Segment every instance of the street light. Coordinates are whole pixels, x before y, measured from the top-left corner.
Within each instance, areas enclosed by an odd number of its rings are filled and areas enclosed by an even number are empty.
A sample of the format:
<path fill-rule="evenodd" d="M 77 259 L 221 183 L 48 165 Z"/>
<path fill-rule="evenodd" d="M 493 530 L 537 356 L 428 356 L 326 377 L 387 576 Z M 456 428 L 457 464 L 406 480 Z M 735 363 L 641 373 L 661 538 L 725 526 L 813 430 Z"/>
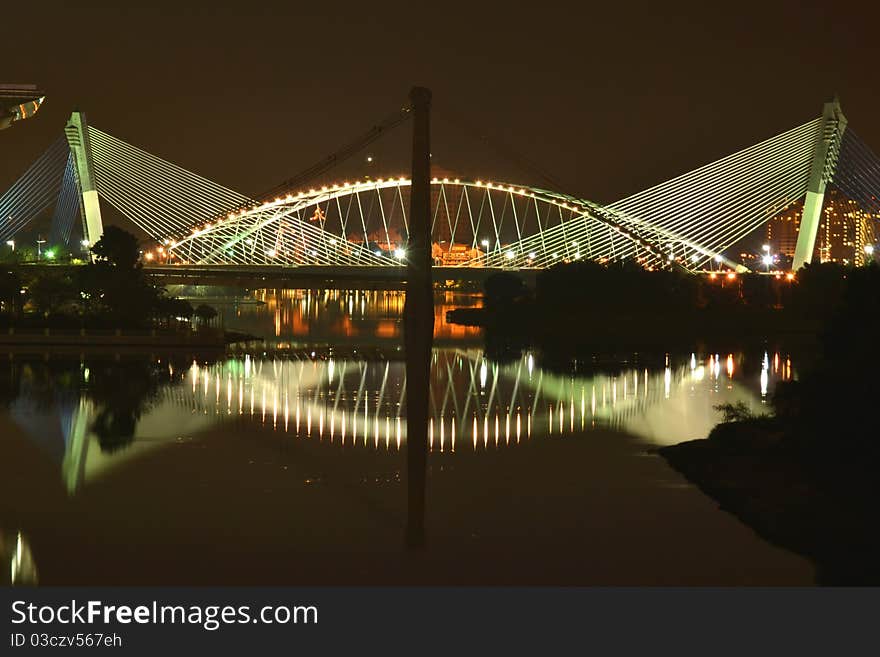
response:
<path fill-rule="evenodd" d="M 866 255 L 871 256 L 873 255 L 874 251 L 874 246 L 870 244 L 864 246 L 864 251 Z"/>
<path fill-rule="evenodd" d="M 42 252 L 42 244 L 46 242 L 47 241 L 39 238 L 35 241 L 37 242 L 38 250 L 37 258 L 38 262 L 41 258 Z"/>
<path fill-rule="evenodd" d="M 768 253 L 763 256 L 762 260 L 763 264 L 765 264 L 767 268 L 768 274 L 771 265 L 773 261 L 773 256 Z"/>
<path fill-rule="evenodd" d="M 769 244 L 766 244 L 762 245 L 762 250 L 767 253 L 769 253 L 770 249 L 771 248 Z"/>
<path fill-rule="evenodd" d="M 6 245 L 10 247 L 13 252 L 15 251 L 15 241 L 13 240 L 7 240 L 6 243 Z"/>

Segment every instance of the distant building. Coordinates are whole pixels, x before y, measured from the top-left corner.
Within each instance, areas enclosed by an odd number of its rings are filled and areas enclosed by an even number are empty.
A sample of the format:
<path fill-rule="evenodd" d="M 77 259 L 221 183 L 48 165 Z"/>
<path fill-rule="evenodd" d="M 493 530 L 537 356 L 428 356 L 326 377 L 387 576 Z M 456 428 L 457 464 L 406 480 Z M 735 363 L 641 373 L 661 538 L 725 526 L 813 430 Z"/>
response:
<path fill-rule="evenodd" d="M 30 118 L 36 114 L 44 99 L 44 95 L 35 85 L 7 84 L 0 83 L 0 129 L 8 128 L 14 122 Z"/>
<path fill-rule="evenodd" d="M 791 205 L 781 213 L 772 218 L 767 225 L 766 241 L 774 252 L 793 258 L 797 242 L 799 222 L 802 211 L 802 204 Z"/>
<path fill-rule="evenodd" d="M 875 225 L 880 219 L 880 213 L 874 213 L 859 206 L 857 202 L 849 198 L 836 189 L 830 189 L 825 196 L 822 217 L 813 258 L 820 262 L 834 262 L 859 265 L 864 264 L 866 245 L 875 243 Z M 794 254 L 802 210 L 802 202 L 797 202 L 790 205 L 777 214 L 766 225 L 766 239 L 773 252 L 792 258 Z"/>

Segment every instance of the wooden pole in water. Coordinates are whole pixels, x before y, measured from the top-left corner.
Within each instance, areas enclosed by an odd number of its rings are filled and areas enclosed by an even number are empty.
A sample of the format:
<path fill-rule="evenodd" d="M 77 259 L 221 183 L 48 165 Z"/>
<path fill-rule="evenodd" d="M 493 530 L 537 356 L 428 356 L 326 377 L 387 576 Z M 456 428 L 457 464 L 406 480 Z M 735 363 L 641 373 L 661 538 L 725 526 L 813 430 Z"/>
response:
<path fill-rule="evenodd" d="M 422 547 L 425 542 L 424 516 L 425 512 L 430 366 L 434 319 L 431 269 L 430 180 L 430 114 L 431 92 L 427 88 L 415 87 L 409 92 L 413 115 L 413 145 L 409 240 L 406 250 L 407 272 L 404 314 L 404 340 L 406 353 L 407 461 L 407 480 L 408 508 L 406 537 L 407 547 Z"/>

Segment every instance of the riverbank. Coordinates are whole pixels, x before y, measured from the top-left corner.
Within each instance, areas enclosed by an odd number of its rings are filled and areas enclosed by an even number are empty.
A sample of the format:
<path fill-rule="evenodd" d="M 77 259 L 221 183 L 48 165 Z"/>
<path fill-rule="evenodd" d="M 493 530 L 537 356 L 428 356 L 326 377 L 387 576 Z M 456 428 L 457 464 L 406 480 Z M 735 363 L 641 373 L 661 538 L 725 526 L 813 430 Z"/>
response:
<path fill-rule="evenodd" d="M 147 330 L 137 329 L 89 329 L 29 328 L 19 329 L 10 327 L 0 333 L 0 345 L 7 347 L 126 347 L 190 347 L 223 349 L 226 345 L 254 338 L 247 334 L 208 328 L 195 331 L 181 331 L 154 329 Z"/>
<path fill-rule="evenodd" d="M 815 351 L 822 322 L 814 319 L 807 319 L 779 310 L 757 309 L 751 310 L 691 309 L 659 314 L 651 309 L 643 312 L 635 307 L 626 312 L 545 306 L 531 301 L 522 301 L 504 308 L 458 308 L 447 312 L 447 322 L 483 328 L 487 349 L 496 353 L 530 347 L 538 349 L 550 359 L 563 361 L 595 353 L 614 352 L 625 346 L 628 350 L 665 352 L 670 351 L 716 350 L 718 345 L 748 348 L 758 345 L 800 352 L 808 356 Z"/>
<path fill-rule="evenodd" d="M 735 516 L 769 542 L 809 558 L 817 566 L 817 583 L 827 585 L 880 585 L 880 564 L 877 559 L 880 537 L 876 519 L 879 497 L 873 461 L 867 462 L 854 453 L 840 450 L 831 444 L 821 452 L 808 449 L 790 437 L 784 424 L 772 418 L 759 418 L 718 425 L 707 438 L 662 448 L 658 451 L 671 466 L 718 503 L 721 508 Z"/>

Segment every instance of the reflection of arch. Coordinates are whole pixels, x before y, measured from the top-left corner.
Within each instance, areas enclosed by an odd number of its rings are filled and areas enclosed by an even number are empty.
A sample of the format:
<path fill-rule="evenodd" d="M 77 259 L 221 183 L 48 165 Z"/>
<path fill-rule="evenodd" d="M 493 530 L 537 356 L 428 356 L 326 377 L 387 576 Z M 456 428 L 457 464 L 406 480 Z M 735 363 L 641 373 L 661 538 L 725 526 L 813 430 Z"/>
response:
<path fill-rule="evenodd" d="M 286 358 L 233 358 L 206 367 L 193 363 L 187 371 L 176 370 L 173 382 L 163 385 L 158 398 L 139 418 L 133 443 L 110 454 L 102 450 L 90 428 L 97 409 L 85 399 L 68 410 L 62 473 L 69 492 L 147 453 L 182 440 L 192 439 L 216 425 L 232 420 L 264 426 L 282 434 L 360 449 L 398 449 L 406 442 L 404 362 L 395 360 L 317 357 L 310 352 L 288 352 Z M 651 371 L 641 367 L 622 367 L 613 373 L 557 374 L 537 367 L 531 354 L 502 365 L 486 360 L 480 350 L 440 349 L 434 352 L 431 383 L 429 437 L 433 451 L 450 451 L 510 447 L 530 440 L 562 437 L 598 426 L 610 426 L 655 443 L 666 444 L 706 435 L 719 417 L 709 410 L 715 403 L 743 401 L 758 409 L 757 378 L 750 387 L 734 374 L 734 358 L 729 356 L 724 364 L 716 357 Z M 760 379 L 762 395 L 772 380 L 792 378 L 790 364 L 765 358 Z M 28 418 L 20 415 L 14 420 L 37 438 Z M 705 396 L 705 403 L 694 403 L 694 397 Z"/>
<path fill-rule="evenodd" d="M 449 266 L 543 268 L 566 261 L 588 259 L 604 262 L 636 257 L 645 266 L 657 267 L 666 265 L 668 245 L 675 242 L 680 253 L 707 254 L 686 240 L 653 227 L 647 223 L 581 199 L 536 188 L 489 182 L 434 178 L 432 182 L 432 231 L 437 248 L 452 254 Z M 338 184 L 291 195 L 229 215 L 224 219 L 195 229 L 191 234 L 166 240 L 180 260 L 198 264 L 258 264 L 398 265 L 404 256 L 408 224 L 409 178 L 390 178 Z M 305 255 L 282 255 L 270 247 L 293 227 L 302 241 Z"/>

